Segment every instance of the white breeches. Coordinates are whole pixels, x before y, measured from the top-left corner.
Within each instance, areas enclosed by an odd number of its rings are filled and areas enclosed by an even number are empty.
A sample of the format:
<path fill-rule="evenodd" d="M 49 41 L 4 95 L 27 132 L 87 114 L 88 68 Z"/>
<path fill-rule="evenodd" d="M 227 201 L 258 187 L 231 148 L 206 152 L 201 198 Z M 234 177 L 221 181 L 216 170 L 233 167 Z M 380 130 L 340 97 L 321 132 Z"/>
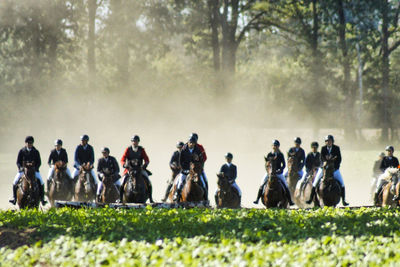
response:
<path fill-rule="evenodd" d="M 344 184 L 342 176 L 339 170 L 339 169 L 333 173 L 334 179 L 336 179 L 339 183 L 341 187 L 344 187 Z M 313 187 L 316 187 L 319 182 L 322 179 L 323 175 L 323 171 L 321 167 L 317 173 L 315 181 L 314 179 Z"/>
<path fill-rule="evenodd" d="M 54 171 L 54 164 L 49 170 L 47 179 L 49 180 L 51 176 L 52 178 Z M 68 169 L 67 167 L 66 172 L 69 178 L 73 179 L 73 177 L 71 175 L 69 168 Z"/>
<path fill-rule="evenodd" d="M 98 180 L 96 175 L 94 169 L 91 169 L 91 174 L 93 177 L 96 185 L 98 184 Z M 79 169 L 74 168 L 74 172 L 72 177 L 77 177 L 75 176 L 79 175 Z"/>
<path fill-rule="evenodd" d="M 240 197 L 242 196 L 242 193 L 236 182 L 233 182 L 232 185 L 238 192 Z M 215 193 L 216 196 L 219 191 L 219 189 L 217 189 Z"/>
<path fill-rule="evenodd" d="M 276 174 L 276 175 L 285 186 L 288 187 L 287 181 L 286 180 L 283 174 Z M 267 173 L 266 172 L 262 180 L 262 185 L 266 184 L 268 180 L 268 178 L 269 178 Z"/>
<path fill-rule="evenodd" d="M 13 180 L 13 185 L 17 185 L 18 182 L 21 177 L 22 177 L 23 173 L 24 172 L 18 172 L 15 177 L 14 182 Z M 35 172 L 35 177 L 39 180 L 41 185 L 45 184 L 44 183 L 41 176 L 40 172 Z"/>
<path fill-rule="evenodd" d="M 187 175 L 182 173 L 180 173 L 179 175 L 178 173 L 178 178 L 176 179 L 177 187 L 178 189 L 182 189 L 183 186 L 185 182 Z M 200 175 L 200 178 L 203 188 L 207 189 L 205 188 L 207 188 L 205 183 L 204 180 L 204 176 L 202 175 Z"/>
<path fill-rule="evenodd" d="M 305 171 L 302 176 L 301 181 L 300 179 L 300 183 L 303 183 L 307 177 L 308 174 L 309 176 L 309 173 Z M 323 174 L 322 169 L 323 168 L 318 168 L 315 180 L 317 180 L 320 174 L 321 175 Z"/>

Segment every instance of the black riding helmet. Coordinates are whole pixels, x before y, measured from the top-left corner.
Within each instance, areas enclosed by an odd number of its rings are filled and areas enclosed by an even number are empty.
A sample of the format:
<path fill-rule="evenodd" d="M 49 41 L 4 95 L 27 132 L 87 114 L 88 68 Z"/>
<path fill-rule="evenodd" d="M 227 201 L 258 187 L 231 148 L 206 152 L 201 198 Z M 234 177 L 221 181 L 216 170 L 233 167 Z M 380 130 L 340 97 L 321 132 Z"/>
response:
<path fill-rule="evenodd" d="M 25 143 L 34 143 L 34 139 L 33 136 L 27 136 L 25 139 Z"/>
<path fill-rule="evenodd" d="M 302 142 L 300 137 L 296 137 L 294 140 L 294 143 L 299 144 L 303 143 Z"/>
<path fill-rule="evenodd" d="M 131 137 L 131 142 L 135 141 L 140 142 L 140 137 L 137 135 L 135 135 Z"/>
<path fill-rule="evenodd" d="M 272 145 L 280 147 L 278 146 L 280 146 L 280 142 L 279 141 L 275 139 L 275 140 L 272 141 Z"/>
<path fill-rule="evenodd" d="M 328 142 L 326 141 L 331 140 L 333 143 L 334 141 L 334 137 L 331 135 L 327 135 L 325 138 L 325 142 Z"/>
<path fill-rule="evenodd" d="M 317 147 L 318 149 L 319 145 L 318 142 L 315 141 L 311 143 L 311 147 Z"/>
<path fill-rule="evenodd" d="M 63 143 L 61 139 L 57 139 L 54 141 L 54 145 L 56 145 L 54 146 L 61 145 L 62 147 Z"/>
<path fill-rule="evenodd" d="M 394 147 L 392 146 L 387 146 L 385 150 L 386 151 L 391 151 L 393 154 L 394 151 Z"/>
<path fill-rule="evenodd" d="M 232 159 L 233 157 L 232 153 L 229 152 L 225 154 L 225 158 L 229 158 Z"/>
<path fill-rule="evenodd" d="M 85 134 L 81 136 L 80 139 L 82 141 L 89 141 L 89 136 Z"/>
<path fill-rule="evenodd" d="M 194 142 L 196 142 L 197 144 L 198 138 L 198 134 L 197 133 L 193 133 L 189 136 L 189 140 L 193 138 Z"/>
<path fill-rule="evenodd" d="M 110 153 L 110 149 L 107 147 L 102 147 L 101 150 L 102 154 L 104 152 Z"/>

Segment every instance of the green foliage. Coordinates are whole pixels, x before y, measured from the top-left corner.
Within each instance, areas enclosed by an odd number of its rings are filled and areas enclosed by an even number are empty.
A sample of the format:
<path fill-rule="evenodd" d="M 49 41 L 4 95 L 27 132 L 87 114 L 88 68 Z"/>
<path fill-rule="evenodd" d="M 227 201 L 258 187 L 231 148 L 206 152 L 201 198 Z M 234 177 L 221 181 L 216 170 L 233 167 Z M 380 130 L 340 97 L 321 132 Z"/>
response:
<path fill-rule="evenodd" d="M 124 266 L 163 265 L 215 266 L 270 265 L 305 265 L 313 264 L 331 266 L 355 264 L 360 265 L 369 265 L 392 264 L 400 259 L 396 252 L 399 248 L 400 234 L 400 211 L 387 209 L 363 208 L 357 210 L 328 208 L 313 210 L 257 210 L 253 209 L 231 210 L 211 210 L 207 209 L 171 210 L 149 208 L 143 210 L 83 209 L 79 210 L 65 209 L 42 211 L 4 211 L 0 213 L 0 223 L 2 227 L 23 229 L 28 228 L 37 228 L 35 239 L 43 239 L 32 246 L 26 246 L 13 250 L 6 248 L 0 249 L 0 262 L 6 266 L 18 263 L 27 266 L 38 264 L 71 266 L 123 264 Z"/>

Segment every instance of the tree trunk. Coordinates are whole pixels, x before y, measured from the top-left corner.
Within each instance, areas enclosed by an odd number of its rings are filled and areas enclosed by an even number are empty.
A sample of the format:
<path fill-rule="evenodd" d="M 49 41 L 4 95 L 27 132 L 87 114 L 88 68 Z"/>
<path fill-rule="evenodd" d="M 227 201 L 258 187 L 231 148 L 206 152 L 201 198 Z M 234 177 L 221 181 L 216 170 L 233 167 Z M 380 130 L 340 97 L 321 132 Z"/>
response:
<path fill-rule="evenodd" d="M 350 82 L 350 62 L 348 54 L 348 49 L 346 39 L 346 21 L 344 11 L 344 7 L 343 0 L 337 0 L 338 7 L 339 21 L 339 39 L 340 47 L 342 54 L 341 64 L 343 69 L 343 74 L 344 76 L 342 84 L 342 90 L 345 97 L 346 97 L 344 109 L 344 120 L 345 126 L 344 128 L 345 138 L 351 140 L 356 137 L 355 133 L 354 122 L 354 93 L 351 87 Z"/>
<path fill-rule="evenodd" d="M 87 59 L 88 69 L 88 74 L 89 88 L 94 88 L 95 85 L 96 73 L 95 48 L 95 22 L 97 6 L 97 0 L 88 0 L 89 21 L 88 30 L 88 55 Z"/>
<path fill-rule="evenodd" d="M 215 71 L 218 72 L 220 69 L 220 55 L 219 34 L 218 30 L 219 24 L 219 0 L 209 0 L 208 2 L 210 17 L 211 35 L 212 39 L 211 44 L 212 42 L 213 54 L 213 66 Z"/>
<path fill-rule="evenodd" d="M 390 110 L 389 93 L 389 74 L 390 70 L 389 63 L 389 46 L 388 41 L 389 37 L 388 26 L 389 22 L 388 15 L 388 0 L 383 0 L 381 9 L 382 19 L 382 67 L 381 71 L 382 79 L 382 84 L 383 104 L 382 102 L 383 119 L 381 140 L 384 142 L 389 141 L 389 129 L 391 124 L 390 121 L 391 120 L 389 110 Z"/>

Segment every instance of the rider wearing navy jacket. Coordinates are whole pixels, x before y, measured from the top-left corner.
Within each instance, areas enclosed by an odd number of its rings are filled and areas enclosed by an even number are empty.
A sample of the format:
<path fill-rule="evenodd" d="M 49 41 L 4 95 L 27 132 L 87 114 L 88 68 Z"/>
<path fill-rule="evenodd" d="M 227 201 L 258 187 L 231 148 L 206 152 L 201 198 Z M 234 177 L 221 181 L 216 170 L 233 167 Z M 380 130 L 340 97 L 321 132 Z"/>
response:
<path fill-rule="evenodd" d="M 223 173 L 225 177 L 227 177 L 232 186 L 236 189 L 239 195 L 239 198 L 241 198 L 242 193 L 236 182 L 237 174 L 237 167 L 232 162 L 233 157 L 232 153 L 228 153 L 230 152 L 226 153 L 225 158 L 227 162 L 221 166 L 220 171 L 220 173 Z M 215 193 L 215 202 L 218 203 L 217 195 L 219 190 L 218 188 Z"/>
<path fill-rule="evenodd" d="M 50 153 L 48 161 L 48 164 L 50 168 L 48 173 L 47 184 L 48 190 L 50 186 L 50 185 L 54 172 L 54 164 L 59 161 L 61 161 L 65 163 L 68 163 L 68 156 L 66 150 L 62 147 L 63 143 L 61 139 L 56 139 L 54 143 L 55 147 Z M 67 168 L 66 171 L 67 174 L 70 179 L 73 179 L 70 172 L 69 168 Z"/>
<path fill-rule="evenodd" d="M 294 140 L 294 142 L 295 146 L 290 148 L 288 152 L 288 159 L 292 154 L 297 159 L 298 165 L 297 167 L 298 171 L 298 176 L 301 177 L 303 176 L 303 169 L 305 161 L 305 153 L 303 149 L 303 148 L 300 147 L 302 142 L 300 137 L 296 137 Z M 283 174 L 286 178 L 289 170 L 286 168 Z"/>
<path fill-rule="evenodd" d="M 167 199 L 174 182 L 175 178 L 179 173 L 180 169 L 181 171 L 180 162 L 180 157 L 181 151 L 184 145 L 184 143 L 180 141 L 176 144 L 176 146 L 177 150 L 173 153 L 170 160 L 169 165 L 172 171 L 172 175 L 171 179 L 168 180 L 168 184 L 167 188 L 165 192 L 164 198 L 162 200 L 164 203 Z"/>
<path fill-rule="evenodd" d="M 39 151 L 33 146 L 34 140 L 33 136 L 27 136 L 25 139 L 25 146 L 20 150 L 18 154 L 16 163 L 18 168 L 18 172 L 14 179 L 13 186 L 13 199 L 9 200 L 14 206 L 16 202 L 16 195 L 18 187 L 18 183 L 23 174 L 23 162 L 34 162 L 35 168 L 35 177 L 40 181 L 39 188 L 39 192 L 42 205 L 46 205 L 46 201 L 44 199 L 44 183 L 40 174 L 39 169 L 41 165 L 41 159 Z"/>
<path fill-rule="evenodd" d="M 286 166 L 284 156 L 280 151 L 279 149 L 280 143 L 278 140 L 273 140 L 272 146 L 272 150 L 265 158 L 266 161 L 270 160 L 271 158 L 275 158 L 277 168 L 275 173 L 280 180 L 284 188 L 285 192 L 285 194 L 289 202 L 289 205 L 294 205 L 293 201 L 292 201 L 290 192 L 286 180 L 282 174 Z M 258 191 L 257 199 L 252 203 L 257 204 L 258 204 L 259 200 L 260 199 L 262 195 L 264 190 L 264 187 L 267 183 L 269 178 L 267 173 L 266 172 L 262 180 L 262 183 Z"/>
<path fill-rule="evenodd" d="M 74 165 L 75 169 L 73 174 L 74 180 L 79 174 L 79 169 L 82 164 L 90 163 L 90 165 L 94 165 L 94 151 L 92 146 L 88 144 L 89 138 L 89 136 L 85 134 L 80 137 L 81 143 L 76 147 L 74 161 L 75 161 Z M 98 182 L 93 168 L 91 171 L 92 175 L 97 186 Z"/>

